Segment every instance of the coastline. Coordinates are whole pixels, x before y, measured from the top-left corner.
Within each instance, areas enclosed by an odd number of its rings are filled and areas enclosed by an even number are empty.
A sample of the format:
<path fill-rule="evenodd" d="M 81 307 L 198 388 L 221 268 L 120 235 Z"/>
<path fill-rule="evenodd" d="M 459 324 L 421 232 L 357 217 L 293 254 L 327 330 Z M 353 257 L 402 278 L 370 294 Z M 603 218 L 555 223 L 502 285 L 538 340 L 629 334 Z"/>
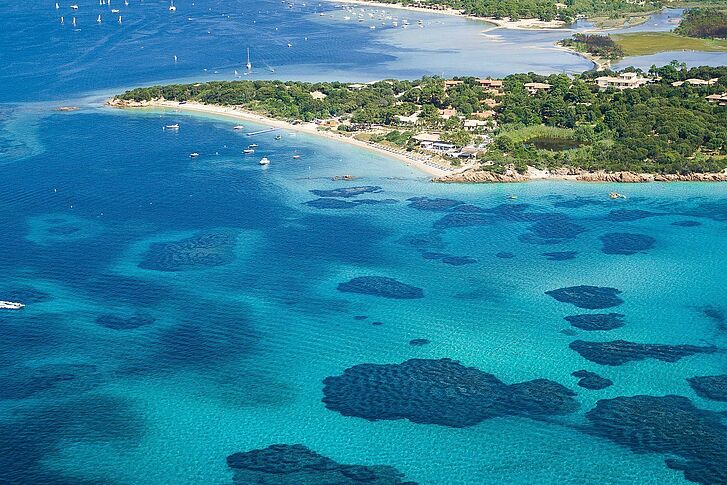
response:
<path fill-rule="evenodd" d="M 468 19 L 492 24 L 494 26 L 483 31 L 483 32 L 499 28 L 503 28 L 517 30 L 562 30 L 564 31 L 571 30 L 566 28 L 568 24 L 562 21 L 557 20 L 549 21 L 543 21 L 536 19 L 524 19 L 513 21 L 508 18 L 481 17 L 466 14 L 459 10 L 453 9 L 448 7 L 444 9 L 431 9 L 406 5 L 399 3 L 388 3 L 371 0 L 336 0 L 335 3 L 365 6 L 387 9 L 395 9 L 421 13 L 435 14 L 456 16 Z M 334 0 L 327 0 L 333 4 Z"/>
<path fill-rule="evenodd" d="M 191 102 L 181 105 L 177 102 L 164 100 L 158 100 L 147 102 L 139 102 L 120 100 L 116 98 L 110 98 L 105 104 L 111 107 L 122 109 L 160 109 L 194 113 L 199 113 L 225 117 L 242 121 L 249 121 L 273 127 L 307 134 L 322 137 L 372 151 L 405 164 L 435 178 L 453 174 L 452 172 L 431 165 L 419 160 L 394 151 L 387 150 L 366 142 L 328 131 L 319 130 L 317 125 L 311 123 L 295 124 L 261 115 L 241 108 L 213 105 Z"/>

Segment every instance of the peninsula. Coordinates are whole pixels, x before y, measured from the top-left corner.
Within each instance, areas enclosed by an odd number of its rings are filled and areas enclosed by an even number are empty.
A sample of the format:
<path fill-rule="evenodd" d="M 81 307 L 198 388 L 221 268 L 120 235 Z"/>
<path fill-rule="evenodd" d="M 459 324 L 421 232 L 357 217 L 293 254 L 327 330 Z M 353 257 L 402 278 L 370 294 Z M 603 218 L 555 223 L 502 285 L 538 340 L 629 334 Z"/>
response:
<path fill-rule="evenodd" d="M 677 62 L 645 72 L 636 70 L 596 73 L 591 71 L 572 77 L 561 75 L 512 74 L 503 79 L 426 77 L 412 81 L 388 80 L 365 84 L 325 83 L 255 80 L 180 84 L 133 89 L 108 101 L 111 106 L 127 108 L 161 108 L 198 111 L 237 117 L 333 138 L 384 153 L 429 173 L 436 182 L 503 182 L 550 178 L 596 181 L 641 182 L 655 180 L 727 180 L 727 67 L 703 67 L 688 69 Z"/>

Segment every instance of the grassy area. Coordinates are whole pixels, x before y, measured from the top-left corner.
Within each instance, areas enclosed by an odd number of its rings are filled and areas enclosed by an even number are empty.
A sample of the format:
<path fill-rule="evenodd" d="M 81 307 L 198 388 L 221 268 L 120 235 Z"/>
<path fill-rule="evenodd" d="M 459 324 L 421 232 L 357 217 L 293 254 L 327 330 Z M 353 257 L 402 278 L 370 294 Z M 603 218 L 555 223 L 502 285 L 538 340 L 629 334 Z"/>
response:
<path fill-rule="evenodd" d="M 650 17 L 647 15 L 635 15 L 631 16 L 624 16 L 615 18 L 611 17 L 603 17 L 597 16 L 588 18 L 588 20 L 594 24 L 594 26 L 600 29 L 617 29 L 625 27 L 627 24 L 631 27 L 645 23 Z"/>
<path fill-rule="evenodd" d="M 613 39 L 622 49 L 626 56 L 648 55 L 668 51 L 684 51 L 682 50 L 717 52 L 727 52 L 727 40 L 702 39 L 689 37 L 680 36 L 669 32 L 640 32 L 642 33 L 624 34 L 616 34 L 610 35 Z"/>
<path fill-rule="evenodd" d="M 563 128 L 541 125 L 533 125 L 518 129 L 501 133 L 501 136 L 506 136 L 515 143 L 523 143 L 536 138 L 569 139 L 573 139 L 574 135 L 574 129 Z"/>

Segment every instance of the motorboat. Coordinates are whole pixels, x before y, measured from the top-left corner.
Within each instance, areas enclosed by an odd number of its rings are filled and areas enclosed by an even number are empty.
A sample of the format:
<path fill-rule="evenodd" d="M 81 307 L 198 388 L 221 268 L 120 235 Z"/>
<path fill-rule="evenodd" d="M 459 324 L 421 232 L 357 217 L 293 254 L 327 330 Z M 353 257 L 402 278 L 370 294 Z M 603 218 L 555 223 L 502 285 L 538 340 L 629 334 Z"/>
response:
<path fill-rule="evenodd" d="M 268 165 L 270 164 L 270 160 L 266 157 L 263 157 L 259 162 L 259 164 L 263 166 Z"/>
<path fill-rule="evenodd" d="M 24 308 L 26 306 L 22 303 L 9 301 L 0 301 L 0 309 L 4 309 L 17 310 Z"/>
<path fill-rule="evenodd" d="M 199 153 L 197 152 L 193 152 L 189 155 L 190 157 L 191 158 L 195 158 L 199 156 Z"/>
<path fill-rule="evenodd" d="M 251 148 L 248 148 L 243 150 L 243 154 L 252 154 L 256 151 L 255 150 Z"/>

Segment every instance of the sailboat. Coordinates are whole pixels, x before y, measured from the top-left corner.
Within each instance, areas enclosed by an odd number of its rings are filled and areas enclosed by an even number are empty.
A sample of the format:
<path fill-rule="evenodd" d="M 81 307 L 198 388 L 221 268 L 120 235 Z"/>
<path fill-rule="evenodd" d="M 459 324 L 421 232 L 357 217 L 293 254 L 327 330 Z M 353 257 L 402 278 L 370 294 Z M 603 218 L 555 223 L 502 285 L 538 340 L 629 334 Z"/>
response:
<path fill-rule="evenodd" d="M 122 16 L 119 16 L 118 18 L 118 22 L 121 26 L 122 22 Z"/>
<path fill-rule="evenodd" d="M 172 12 L 176 11 L 176 6 L 174 5 L 173 0 L 171 0 L 169 8 L 169 11 Z"/>
<path fill-rule="evenodd" d="M 57 11 L 60 7 L 58 3 L 55 3 L 55 7 Z"/>
<path fill-rule="evenodd" d="M 72 19 L 72 26 L 75 27 L 76 27 L 76 19 L 74 16 Z"/>
<path fill-rule="evenodd" d="M 253 70 L 252 69 L 252 65 L 250 59 L 250 50 L 251 49 L 247 48 L 247 58 L 246 69 L 249 71 Z"/>
<path fill-rule="evenodd" d="M 62 15 L 60 18 L 60 24 L 63 25 L 64 23 L 64 18 Z"/>
<path fill-rule="evenodd" d="M 97 23 L 101 23 L 102 22 L 101 15 L 99 14 L 96 21 Z"/>

